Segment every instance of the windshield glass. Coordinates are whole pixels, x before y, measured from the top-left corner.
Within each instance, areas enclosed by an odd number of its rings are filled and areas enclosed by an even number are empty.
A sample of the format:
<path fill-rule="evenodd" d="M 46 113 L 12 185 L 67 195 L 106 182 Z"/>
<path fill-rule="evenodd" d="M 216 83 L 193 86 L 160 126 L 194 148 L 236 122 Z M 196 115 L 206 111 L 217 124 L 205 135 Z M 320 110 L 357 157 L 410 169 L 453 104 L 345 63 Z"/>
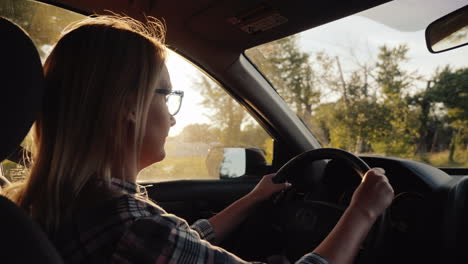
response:
<path fill-rule="evenodd" d="M 464 5 L 457 1 L 431 1 L 434 5 L 430 8 L 426 1 L 405 0 L 392 2 L 292 36 L 249 49 L 245 53 L 324 146 L 340 148 L 359 154 L 373 154 L 406 158 L 425 162 L 438 167 L 468 167 L 468 59 L 468 48 L 462 48 L 439 54 L 430 54 L 426 47 L 423 29 L 432 21 Z"/>

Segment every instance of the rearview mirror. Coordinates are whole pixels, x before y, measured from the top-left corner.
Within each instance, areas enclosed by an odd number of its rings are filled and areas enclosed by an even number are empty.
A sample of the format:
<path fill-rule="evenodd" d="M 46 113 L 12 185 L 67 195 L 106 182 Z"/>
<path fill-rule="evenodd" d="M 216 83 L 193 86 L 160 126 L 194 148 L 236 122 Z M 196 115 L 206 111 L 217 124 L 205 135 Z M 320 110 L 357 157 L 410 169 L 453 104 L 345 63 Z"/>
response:
<path fill-rule="evenodd" d="M 437 53 L 457 48 L 468 44 L 468 5 L 430 23 L 425 32 L 427 46 L 430 52 Z"/>

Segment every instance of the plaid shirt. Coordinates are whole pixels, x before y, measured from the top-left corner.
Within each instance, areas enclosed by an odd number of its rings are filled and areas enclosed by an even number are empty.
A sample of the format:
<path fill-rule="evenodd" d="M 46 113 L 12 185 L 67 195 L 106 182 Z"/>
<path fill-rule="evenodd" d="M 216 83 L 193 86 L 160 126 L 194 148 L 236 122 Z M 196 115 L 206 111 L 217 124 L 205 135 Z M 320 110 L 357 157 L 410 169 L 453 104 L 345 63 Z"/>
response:
<path fill-rule="evenodd" d="M 209 221 L 204 219 L 196 221 L 191 227 L 185 220 L 165 211 L 160 207 L 148 199 L 142 198 L 141 186 L 113 178 L 110 188 L 125 193 L 120 196 L 75 217 L 69 223 L 62 226 L 60 236 L 53 241 L 67 263 L 97 263 L 142 264 L 185 263 L 234 264 L 249 263 L 219 247 L 212 244 L 216 235 Z M 308 253 L 296 263 L 313 264 L 327 264 L 326 260 L 316 254 Z"/>

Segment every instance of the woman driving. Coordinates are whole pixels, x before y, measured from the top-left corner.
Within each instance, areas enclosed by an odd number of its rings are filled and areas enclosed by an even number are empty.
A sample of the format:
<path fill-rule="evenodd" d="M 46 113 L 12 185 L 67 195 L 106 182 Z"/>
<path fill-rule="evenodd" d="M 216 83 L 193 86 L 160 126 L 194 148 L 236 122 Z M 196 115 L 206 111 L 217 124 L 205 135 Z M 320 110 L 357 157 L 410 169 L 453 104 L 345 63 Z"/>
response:
<path fill-rule="evenodd" d="M 210 219 L 197 221 L 190 227 L 185 220 L 166 212 L 147 197 L 143 189 L 136 182 L 138 171 L 165 158 L 164 144 L 170 128 L 176 124 L 175 115 L 179 109 L 183 92 L 172 90 L 170 78 L 165 64 L 164 27 L 158 20 L 148 17 L 146 24 L 122 16 L 96 16 L 72 25 L 59 41 L 45 62 L 44 69 L 47 86 L 43 108 L 35 124 L 32 168 L 27 182 L 7 191 L 9 197 L 28 212 L 43 228 L 64 259 L 68 263 L 248 263 L 216 245 L 244 220 L 257 205 L 275 193 L 289 187 L 288 183 L 274 184 L 271 179 L 273 175 L 266 175 L 252 191 Z M 367 172 L 353 196 L 351 203 L 334 229 L 320 245 L 300 259 L 297 263 L 351 263 L 356 255 L 360 246 L 376 219 L 392 201 L 393 191 L 382 169 L 375 168 Z"/>

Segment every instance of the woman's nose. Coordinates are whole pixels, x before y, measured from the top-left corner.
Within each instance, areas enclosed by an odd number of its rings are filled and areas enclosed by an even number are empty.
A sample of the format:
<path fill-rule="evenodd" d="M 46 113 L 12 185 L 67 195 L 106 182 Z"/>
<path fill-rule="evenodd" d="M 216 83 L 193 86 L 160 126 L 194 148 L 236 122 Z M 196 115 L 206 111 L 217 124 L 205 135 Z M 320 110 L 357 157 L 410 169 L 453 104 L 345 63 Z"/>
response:
<path fill-rule="evenodd" d="M 171 115 L 170 118 L 170 125 L 171 127 L 175 125 L 176 124 L 176 120 L 174 116 Z"/>

